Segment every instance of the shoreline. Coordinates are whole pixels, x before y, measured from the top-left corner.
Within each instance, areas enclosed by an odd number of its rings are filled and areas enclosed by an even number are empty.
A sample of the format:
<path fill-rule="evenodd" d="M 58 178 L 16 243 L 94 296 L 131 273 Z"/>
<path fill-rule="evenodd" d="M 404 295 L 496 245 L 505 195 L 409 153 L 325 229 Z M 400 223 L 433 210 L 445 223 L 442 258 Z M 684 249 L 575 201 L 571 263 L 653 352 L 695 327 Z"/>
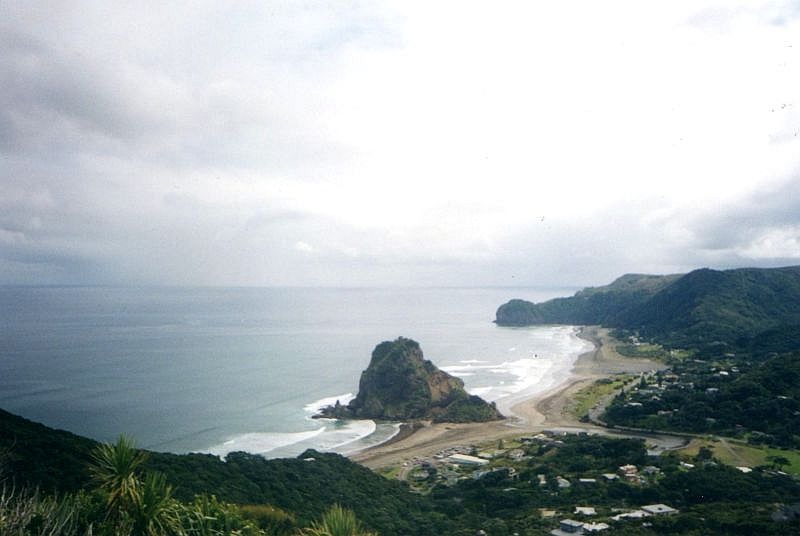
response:
<path fill-rule="evenodd" d="M 547 429 L 559 429 L 580 431 L 603 430 L 599 427 L 579 421 L 568 413 L 569 402 L 577 391 L 599 379 L 615 374 L 644 372 L 663 367 L 661 363 L 651 359 L 623 357 L 616 352 L 607 329 L 596 326 L 580 326 L 576 335 L 593 344 L 594 348 L 579 355 L 566 379 L 556 386 L 515 403 L 511 407 L 512 415 L 501 421 L 462 424 L 421 422 L 405 423 L 397 434 L 386 442 L 352 454 L 348 458 L 373 470 L 398 465 L 417 457 L 427 457 L 454 445 L 470 445 L 538 432 Z"/>

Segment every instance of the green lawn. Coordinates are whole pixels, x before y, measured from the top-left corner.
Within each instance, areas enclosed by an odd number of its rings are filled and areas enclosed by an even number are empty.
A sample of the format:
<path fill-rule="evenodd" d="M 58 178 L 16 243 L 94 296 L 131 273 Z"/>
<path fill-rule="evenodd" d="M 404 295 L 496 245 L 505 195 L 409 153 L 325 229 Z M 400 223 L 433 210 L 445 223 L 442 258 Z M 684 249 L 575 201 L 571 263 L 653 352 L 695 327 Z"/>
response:
<path fill-rule="evenodd" d="M 582 389 L 575 394 L 571 401 L 569 409 L 574 416 L 579 418 L 587 414 L 589 410 L 602 398 L 613 393 L 621 388 L 626 381 L 630 380 L 633 376 L 627 375 L 611 378 L 598 380 L 592 384 Z"/>
<path fill-rule="evenodd" d="M 725 465 L 755 467 L 765 465 L 773 465 L 769 457 L 782 457 L 789 461 L 789 465 L 782 466 L 781 470 L 800 477 L 800 451 L 785 450 L 763 446 L 749 445 L 743 442 L 728 439 L 724 441 L 716 438 L 708 439 L 695 439 L 685 448 L 678 452 L 685 457 L 694 458 L 698 453 L 700 448 L 704 446 L 712 450 L 714 458 Z"/>

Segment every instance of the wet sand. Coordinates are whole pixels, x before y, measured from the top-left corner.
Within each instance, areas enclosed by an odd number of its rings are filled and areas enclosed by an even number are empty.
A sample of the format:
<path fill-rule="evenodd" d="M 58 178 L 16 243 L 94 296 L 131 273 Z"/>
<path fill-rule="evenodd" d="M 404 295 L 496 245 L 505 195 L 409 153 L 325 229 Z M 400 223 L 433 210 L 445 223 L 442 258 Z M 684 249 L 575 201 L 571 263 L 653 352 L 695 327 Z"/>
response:
<path fill-rule="evenodd" d="M 513 436 L 518 436 L 550 429 L 600 430 L 594 426 L 581 423 L 568 413 L 568 404 L 575 393 L 598 379 L 621 373 L 637 373 L 662 368 L 663 364 L 653 360 L 624 357 L 615 351 L 613 342 L 606 329 L 593 326 L 581 328 L 579 336 L 593 343 L 596 348 L 579 356 L 574 365 L 568 380 L 556 387 L 512 406 L 513 416 L 501 421 L 488 423 L 448 424 L 417 423 L 415 427 L 405 426 L 397 436 L 390 441 L 350 456 L 352 460 L 372 469 L 396 466 L 416 457 L 428 457 L 448 447 L 459 445 L 478 445 Z"/>

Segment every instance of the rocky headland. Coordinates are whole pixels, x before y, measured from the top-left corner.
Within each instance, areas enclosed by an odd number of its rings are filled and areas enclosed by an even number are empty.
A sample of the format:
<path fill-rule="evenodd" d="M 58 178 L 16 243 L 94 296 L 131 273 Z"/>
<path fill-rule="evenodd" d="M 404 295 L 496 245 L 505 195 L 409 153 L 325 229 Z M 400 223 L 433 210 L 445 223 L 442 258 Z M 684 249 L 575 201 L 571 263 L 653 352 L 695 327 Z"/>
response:
<path fill-rule="evenodd" d="M 425 360 L 419 344 L 411 339 L 401 337 L 393 341 L 382 342 L 373 350 L 369 366 L 362 372 L 357 396 L 348 405 L 337 404 L 322 409 L 318 417 L 356 419 L 374 419 L 395 421 L 428 419 L 438 422 L 483 422 L 503 419 L 495 405 L 465 391 L 463 381 L 439 369 L 430 360 Z"/>

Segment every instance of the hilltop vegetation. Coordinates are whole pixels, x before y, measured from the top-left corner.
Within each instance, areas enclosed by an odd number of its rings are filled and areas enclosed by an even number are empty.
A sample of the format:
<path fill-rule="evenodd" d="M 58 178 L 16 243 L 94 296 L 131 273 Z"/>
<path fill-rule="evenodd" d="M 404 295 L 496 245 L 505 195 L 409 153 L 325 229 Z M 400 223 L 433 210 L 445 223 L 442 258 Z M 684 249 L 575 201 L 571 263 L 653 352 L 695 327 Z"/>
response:
<path fill-rule="evenodd" d="M 538 304 L 519 299 L 514 299 L 499 307 L 496 313 L 496 323 L 505 326 L 525 326 L 541 324 L 612 325 L 616 324 L 621 316 L 646 302 L 650 298 L 680 277 L 675 275 L 665 276 L 634 274 L 628 274 L 619 278 L 607 286 L 585 288 L 571 297 L 557 298 Z"/>
<path fill-rule="evenodd" d="M 800 348 L 800 266 L 770 269 L 741 269 L 721 271 L 702 269 L 683 275 L 654 276 L 644 275 L 625 275 L 607 286 L 585 289 L 568 298 L 560 298 L 538 304 L 516 299 L 501 306 L 496 312 L 496 322 L 501 325 L 570 324 L 596 324 L 623 330 L 634 331 L 642 337 L 653 340 L 672 348 L 692 348 L 704 354 L 744 351 L 763 356 L 773 352 L 784 352 Z"/>

